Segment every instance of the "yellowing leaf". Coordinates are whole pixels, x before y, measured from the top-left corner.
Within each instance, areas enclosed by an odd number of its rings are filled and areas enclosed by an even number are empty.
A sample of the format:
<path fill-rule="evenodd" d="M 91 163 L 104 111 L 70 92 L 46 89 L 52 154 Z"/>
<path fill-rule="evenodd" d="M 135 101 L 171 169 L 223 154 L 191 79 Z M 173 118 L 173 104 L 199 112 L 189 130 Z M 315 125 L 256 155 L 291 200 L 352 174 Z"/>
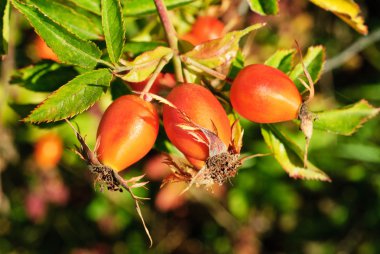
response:
<path fill-rule="evenodd" d="M 125 62 L 124 64 L 129 71 L 127 74 L 122 76 L 121 78 L 129 82 L 140 82 L 145 80 L 154 72 L 161 60 L 165 59 L 169 61 L 173 54 L 172 49 L 160 46 L 155 49 L 151 51 L 148 51 L 140 55 L 130 62 Z"/>
<path fill-rule="evenodd" d="M 239 49 L 239 42 L 241 38 L 250 32 L 258 29 L 264 26 L 266 23 L 259 23 L 254 25 L 250 26 L 243 30 L 239 31 L 234 31 L 226 34 L 224 37 L 206 42 L 202 44 L 198 45 L 192 50 L 186 53 L 184 56 L 205 66 L 212 69 L 224 65 L 229 65 L 236 56 Z"/>
<path fill-rule="evenodd" d="M 307 162 L 307 168 L 304 168 L 303 163 L 303 153 L 300 148 L 286 137 L 273 125 L 265 124 L 267 125 L 262 125 L 261 131 L 265 141 L 268 146 L 272 152 L 274 157 L 288 174 L 291 178 L 298 179 L 313 180 L 317 180 L 331 182 L 331 180 L 328 175 L 308 161 Z"/>
<path fill-rule="evenodd" d="M 360 13 L 360 7 L 352 0 L 309 0 L 314 4 L 328 11 L 332 12 L 357 31 L 362 34 L 366 35 L 368 32 L 367 26 L 364 24 L 364 20 Z"/>

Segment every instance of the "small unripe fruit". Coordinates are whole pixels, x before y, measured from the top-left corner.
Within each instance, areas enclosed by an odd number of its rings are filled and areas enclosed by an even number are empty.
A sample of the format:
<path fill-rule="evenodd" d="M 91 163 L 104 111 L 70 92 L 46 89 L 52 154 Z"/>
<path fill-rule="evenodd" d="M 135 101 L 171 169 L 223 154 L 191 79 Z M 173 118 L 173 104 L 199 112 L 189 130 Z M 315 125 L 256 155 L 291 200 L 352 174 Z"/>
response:
<path fill-rule="evenodd" d="M 159 126 L 159 120 L 157 112 L 154 106 L 150 103 L 135 95 L 125 95 L 115 100 L 106 110 L 101 120 L 98 128 L 97 137 L 99 141 L 99 146 L 97 152 L 99 161 L 117 171 L 121 171 L 139 160 L 147 154 L 154 144 L 157 137 Z"/>
<path fill-rule="evenodd" d="M 302 102 L 302 98 L 297 88 L 293 82 L 288 76 L 279 70 L 272 67 L 261 64 L 254 64 L 245 67 L 240 71 L 233 82 L 230 93 L 230 98 L 233 108 L 242 116 L 254 122 L 261 123 L 274 123 L 297 119 Z"/>
<path fill-rule="evenodd" d="M 193 122 L 213 132 L 216 127 L 217 135 L 224 144 L 228 147 L 231 137 L 231 132 L 229 120 L 225 111 L 222 106 L 213 94 L 207 89 L 199 85 L 187 83 L 176 87 L 171 91 L 167 97 L 167 100 L 174 104 L 178 109 L 183 111 Z M 186 130 L 184 130 L 178 125 L 186 123 L 181 114 L 175 109 L 165 105 L 163 111 L 163 121 L 165 130 L 171 142 L 183 153 L 187 156 L 197 160 L 205 161 L 209 156 L 209 150 L 208 146 L 195 140 L 193 136 Z"/>

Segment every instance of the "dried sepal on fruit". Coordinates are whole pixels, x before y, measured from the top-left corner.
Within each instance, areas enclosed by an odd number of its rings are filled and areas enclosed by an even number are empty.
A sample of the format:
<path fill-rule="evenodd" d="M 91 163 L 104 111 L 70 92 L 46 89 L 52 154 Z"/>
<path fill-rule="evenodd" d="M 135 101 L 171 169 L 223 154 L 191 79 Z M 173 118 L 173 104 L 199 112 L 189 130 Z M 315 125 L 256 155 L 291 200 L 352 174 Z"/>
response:
<path fill-rule="evenodd" d="M 160 102 L 176 110 L 181 116 L 185 123 L 177 124 L 181 129 L 186 131 L 197 142 L 206 145 L 208 149 L 208 156 L 205 161 L 204 165 L 200 170 L 195 166 L 180 159 L 168 155 L 166 162 L 172 169 L 172 174 L 169 174 L 163 181 L 162 186 L 168 183 L 184 181 L 189 183 L 188 187 L 183 192 L 187 191 L 192 185 L 203 186 L 207 189 L 209 189 L 216 184 L 222 185 L 224 183 L 228 181 L 236 175 L 239 167 L 241 166 L 243 161 L 249 158 L 263 156 L 263 154 L 252 155 L 252 156 L 241 158 L 240 156 L 240 152 L 242 145 L 242 139 L 244 131 L 240 127 L 238 120 L 234 121 L 231 127 L 231 131 L 233 135 L 228 146 L 219 138 L 216 127 L 212 130 L 207 129 L 197 124 L 183 111 L 167 100 L 159 96 L 152 94 L 147 94 L 147 95 Z"/>
<path fill-rule="evenodd" d="M 132 190 L 135 188 L 145 187 L 148 182 L 141 182 L 144 175 L 137 176 L 127 180 L 122 177 L 113 169 L 103 164 L 98 160 L 96 152 L 99 145 L 99 139 L 93 152 L 86 143 L 85 140 L 67 118 L 66 121 L 73 130 L 81 146 L 76 146 L 75 152 L 82 159 L 87 163 L 89 170 L 95 177 L 94 182 L 94 186 L 99 185 L 102 192 L 106 188 L 106 190 L 123 192 L 123 189 L 127 191 L 135 201 L 135 207 L 138 214 L 140 218 L 150 242 L 150 244 L 152 247 L 153 241 L 142 214 L 139 203 L 143 200 L 150 199 L 141 197 L 135 195 Z"/>
<path fill-rule="evenodd" d="M 304 64 L 302 53 L 299 45 L 297 41 L 295 41 L 297 49 L 300 55 L 300 60 L 304 74 L 308 81 L 308 84 L 303 80 L 299 78 L 299 80 L 303 86 L 307 89 L 309 93 L 308 97 L 302 104 L 299 110 L 298 117 L 300 121 L 300 130 L 304 133 L 305 137 L 305 148 L 303 161 L 304 163 L 304 167 L 307 168 L 308 154 L 308 150 L 310 142 L 313 132 L 313 123 L 316 119 L 316 116 L 309 110 L 308 105 L 313 99 L 315 94 L 314 83 L 307 69 Z"/>

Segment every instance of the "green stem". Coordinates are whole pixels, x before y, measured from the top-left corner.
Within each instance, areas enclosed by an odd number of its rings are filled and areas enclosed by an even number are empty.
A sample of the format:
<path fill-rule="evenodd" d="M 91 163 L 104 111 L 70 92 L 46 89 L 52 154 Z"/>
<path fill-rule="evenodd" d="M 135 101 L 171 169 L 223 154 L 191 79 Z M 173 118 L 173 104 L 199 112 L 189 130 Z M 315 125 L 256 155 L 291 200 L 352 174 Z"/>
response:
<path fill-rule="evenodd" d="M 172 23 L 171 22 L 168 15 L 168 11 L 163 1 L 164 0 L 154 0 L 158 14 L 163 25 L 168 43 L 170 47 L 173 51 L 174 52 L 173 61 L 175 71 L 175 75 L 178 82 L 184 82 L 183 74 L 182 69 L 182 65 L 181 60 L 179 56 L 178 43 L 177 35 Z"/>

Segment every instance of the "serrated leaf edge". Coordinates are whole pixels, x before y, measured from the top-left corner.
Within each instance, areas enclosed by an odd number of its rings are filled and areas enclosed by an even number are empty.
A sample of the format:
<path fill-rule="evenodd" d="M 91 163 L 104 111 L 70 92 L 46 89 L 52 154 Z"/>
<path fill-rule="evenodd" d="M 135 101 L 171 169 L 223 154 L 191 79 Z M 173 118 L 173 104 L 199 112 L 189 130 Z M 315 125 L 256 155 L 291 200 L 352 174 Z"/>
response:
<path fill-rule="evenodd" d="M 28 6 L 34 8 L 43 15 L 47 18 L 52 22 L 61 27 L 73 36 L 77 38 L 79 40 L 87 43 L 92 45 L 93 46 L 98 50 L 99 54 L 99 58 L 95 58 L 83 51 L 79 48 L 73 47 L 73 46 L 66 43 L 64 44 L 72 47 L 69 48 L 73 48 L 78 49 L 86 55 L 91 59 L 93 59 L 96 63 L 98 62 L 101 55 L 101 51 L 100 50 L 94 42 L 80 38 L 76 35 L 69 31 L 58 23 L 51 19 L 43 13 L 36 7 L 33 5 L 28 4 L 23 2 L 24 3 L 21 3 L 17 0 L 9 0 L 11 1 L 13 6 L 21 13 L 22 13 L 24 17 L 28 20 L 29 23 L 31 23 L 29 18 L 24 15 L 23 12 L 18 9 L 13 3 L 14 2 L 18 2 L 19 4 Z M 69 65 L 73 65 L 80 66 L 86 69 L 90 69 L 89 68 L 88 66 L 84 66 L 79 64 L 75 64 L 59 59 L 61 63 L 63 63 Z M 42 38 L 43 38 L 35 28 L 31 25 L 36 33 L 37 34 Z M 48 45 L 53 51 L 55 53 L 53 49 Z"/>
<path fill-rule="evenodd" d="M 29 115 L 23 119 L 20 120 L 23 122 L 27 122 L 39 124 L 40 123 L 49 123 L 58 121 L 71 118 L 74 116 L 82 113 L 88 109 L 96 103 L 96 100 L 91 104 L 87 107 L 80 111 L 76 113 L 68 115 L 67 117 L 61 118 L 53 118 L 52 120 L 42 121 L 33 121 L 29 120 L 30 116 L 43 105 L 44 105 L 47 100 L 48 100 L 57 93 L 67 84 L 72 81 L 72 80 L 70 81 L 52 93 L 44 100 L 40 103 L 39 103 L 35 109 L 33 109 Z M 77 76 L 73 79 L 73 80 L 80 77 L 86 75 L 90 72 L 93 72 L 98 71 L 103 69 L 98 69 L 96 70 L 90 71 Z"/>

